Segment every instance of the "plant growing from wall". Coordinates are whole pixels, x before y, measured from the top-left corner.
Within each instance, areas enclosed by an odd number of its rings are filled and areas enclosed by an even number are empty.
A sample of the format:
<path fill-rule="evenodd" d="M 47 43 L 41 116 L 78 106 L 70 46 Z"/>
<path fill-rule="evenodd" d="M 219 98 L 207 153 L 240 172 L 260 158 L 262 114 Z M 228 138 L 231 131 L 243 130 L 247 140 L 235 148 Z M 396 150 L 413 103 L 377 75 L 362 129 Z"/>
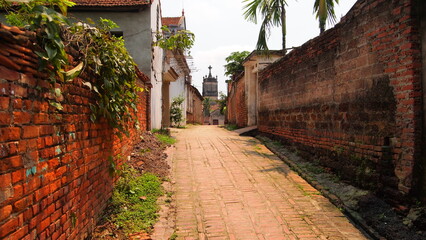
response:
<path fill-rule="evenodd" d="M 91 27 L 87 24 L 83 23 L 70 24 L 66 16 L 67 8 L 75 4 L 67 0 L 38 0 L 22 3 L 16 11 L 7 7 L 11 5 L 3 0 L 1 6 L 5 7 L 8 11 L 7 19 L 12 23 L 36 32 L 38 45 L 41 49 L 36 52 L 40 60 L 40 69 L 49 73 L 52 86 L 58 81 L 63 82 L 71 80 L 80 74 L 83 70 L 96 75 L 96 81 L 83 83 L 97 95 L 96 103 L 90 105 L 92 113 L 90 119 L 94 122 L 100 117 L 105 117 L 111 126 L 119 130 L 117 134 L 124 133 L 128 136 L 129 123 L 134 123 L 137 128 L 136 109 L 137 92 L 143 90 L 136 85 L 135 64 L 124 45 L 124 39 L 111 36 L 110 30 L 119 26 L 109 20 L 102 18 L 95 27 Z M 68 56 L 64 49 L 66 44 L 76 49 L 85 56 L 81 56 L 82 61 L 73 68 L 68 65 Z M 58 109 L 62 110 L 61 102 L 63 98 L 61 89 L 52 87 L 52 92 L 57 100 L 50 103 Z M 59 8 L 61 13 L 55 11 L 55 7 Z"/>
<path fill-rule="evenodd" d="M 178 126 L 178 128 L 183 120 L 182 107 L 182 103 L 184 102 L 184 98 L 181 96 L 173 98 L 170 110 L 170 119 L 172 123 L 173 124 Z"/>

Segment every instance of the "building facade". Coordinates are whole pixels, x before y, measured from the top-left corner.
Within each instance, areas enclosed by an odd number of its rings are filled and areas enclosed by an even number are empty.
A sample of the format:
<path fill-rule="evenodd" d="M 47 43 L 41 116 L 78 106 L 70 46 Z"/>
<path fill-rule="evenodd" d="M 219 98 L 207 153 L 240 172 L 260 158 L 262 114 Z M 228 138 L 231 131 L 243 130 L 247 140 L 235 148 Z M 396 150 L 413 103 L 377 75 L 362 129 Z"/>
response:
<path fill-rule="evenodd" d="M 203 97 L 206 98 L 208 97 L 209 98 L 213 100 L 217 100 L 218 98 L 218 85 L 217 76 L 215 77 L 212 76 L 211 71 L 212 67 L 210 65 L 209 68 L 209 75 L 203 77 Z"/>

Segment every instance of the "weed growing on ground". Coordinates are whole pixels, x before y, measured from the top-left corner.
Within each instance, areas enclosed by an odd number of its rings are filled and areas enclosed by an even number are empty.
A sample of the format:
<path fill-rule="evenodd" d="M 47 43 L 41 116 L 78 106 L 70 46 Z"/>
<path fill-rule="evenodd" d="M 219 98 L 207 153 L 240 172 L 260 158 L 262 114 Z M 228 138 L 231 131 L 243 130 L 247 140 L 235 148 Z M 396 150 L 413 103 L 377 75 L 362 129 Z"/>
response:
<path fill-rule="evenodd" d="M 166 128 L 163 128 L 159 129 L 152 129 L 151 132 L 155 134 L 157 134 L 170 135 L 170 129 Z"/>
<path fill-rule="evenodd" d="M 225 124 L 225 129 L 230 130 L 228 131 L 233 131 L 239 128 L 237 125 L 233 124 L 227 124 L 226 126 Z"/>
<path fill-rule="evenodd" d="M 176 233 L 177 232 L 172 232 L 174 233 L 170 236 L 169 240 L 176 240 L 178 236 Z"/>
<path fill-rule="evenodd" d="M 157 212 L 158 208 L 157 202 L 157 198 L 162 195 L 161 182 L 157 176 L 147 173 L 141 175 L 134 169 L 128 165 L 124 165 L 120 172 L 121 172 L 121 177 L 118 181 L 114 189 L 111 203 L 112 209 L 112 213 L 111 221 L 126 233 L 131 233 L 143 231 L 149 232 L 156 221 L 158 216 Z"/>
<path fill-rule="evenodd" d="M 172 137 L 168 135 L 162 134 L 155 134 L 155 135 L 160 142 L 165 145 L 174 145 L 172 144 L 176 143 L 176 139 L 175 139 Z"/>

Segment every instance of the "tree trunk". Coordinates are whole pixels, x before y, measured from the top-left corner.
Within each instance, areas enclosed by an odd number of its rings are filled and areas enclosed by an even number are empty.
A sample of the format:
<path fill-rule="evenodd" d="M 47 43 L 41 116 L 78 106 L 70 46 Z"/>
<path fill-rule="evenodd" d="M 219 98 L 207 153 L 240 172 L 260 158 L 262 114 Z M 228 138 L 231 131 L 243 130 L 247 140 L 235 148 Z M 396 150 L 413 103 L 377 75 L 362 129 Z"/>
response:
<path fill-rule="evenodd" d="M 285 55 L 286 51 L 286 12 L 284 2 L 281 7 L 281 11 L 282 13 L 281 17 L 282 29 L 282 49 Z"/>

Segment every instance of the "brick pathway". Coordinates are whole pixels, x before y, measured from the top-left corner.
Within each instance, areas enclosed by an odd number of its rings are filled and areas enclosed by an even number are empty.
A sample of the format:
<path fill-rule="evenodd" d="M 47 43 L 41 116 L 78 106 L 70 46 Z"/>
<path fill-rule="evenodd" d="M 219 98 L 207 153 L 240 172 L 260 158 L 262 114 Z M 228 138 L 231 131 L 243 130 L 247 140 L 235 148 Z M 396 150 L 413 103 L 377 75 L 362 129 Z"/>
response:
<path fill-rule="evenodd" d="M 241 137 L 224 129 L 214 126 L 196 126 L 180 131 L 176 135 L 178 141 L 172 156 L 174 167 L 176 210 L 176 224 L 178 239 L 206 239 L 210 240 L 221 239 L 239 239 L 243 240 L 262 239 L 366 239 L 347 219 L 338 209 L 286 165 L 255 139 L 248 137 Z"/>

